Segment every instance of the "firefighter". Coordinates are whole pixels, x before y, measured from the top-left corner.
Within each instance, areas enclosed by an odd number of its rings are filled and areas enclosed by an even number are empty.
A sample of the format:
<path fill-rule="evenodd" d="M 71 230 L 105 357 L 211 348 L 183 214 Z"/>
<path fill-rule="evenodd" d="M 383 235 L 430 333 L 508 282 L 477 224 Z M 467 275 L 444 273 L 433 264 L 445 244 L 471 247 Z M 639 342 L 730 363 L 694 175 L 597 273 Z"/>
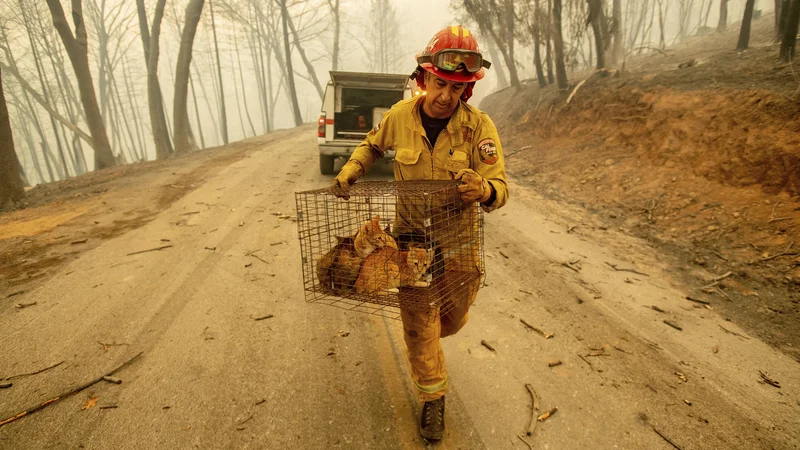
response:
<path fill-rule="evenodd" d="M 478 202 L 486 213 L 504 206 L 509 196 L 501 145 L 495 125 L 487 115 L 468 103 L 475 83 L 483 77 L 490 63 L 482 58 L 475 36 L 460 25 L 445 28 L 434 35 L 425 49 L 416 56 L 418 67 L 411 76 L 425 93 L 396 103 L 354 151 L 333 182 L 336 194 L 345 197 L 350 186 L 372 167 L 375 161 L 391 149 L 395 150 L 394 180 L 461 180 L 458 190 L 463 201 L 469 203 Z M 445 397 L 449 384 L 440 338 L 455 334 L 467 323 L 469 308 L 475 299 L 480 282 L 479 276 L 474 285 L 461 291 L 454 307 L 444 314 L 436 314 L 434 320 L 420 320 L 419 314 L 400 308 L 413 381 L 423 403 L 419 432 L 425 439 L 438 440 L 444 436 L 444 415 Z M 449 264 L 445 260 L 445 272 Z"/>

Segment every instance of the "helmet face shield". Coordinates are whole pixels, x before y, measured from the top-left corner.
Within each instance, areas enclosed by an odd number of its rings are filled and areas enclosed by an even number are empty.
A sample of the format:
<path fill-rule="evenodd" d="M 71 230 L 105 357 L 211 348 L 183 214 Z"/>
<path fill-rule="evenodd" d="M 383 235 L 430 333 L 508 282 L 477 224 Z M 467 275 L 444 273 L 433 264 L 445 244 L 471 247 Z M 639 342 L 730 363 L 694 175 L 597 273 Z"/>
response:
<path fill-rule="evenodd" d="M 458 71 L 463 65 L 463 70 L 472 73 L 477 72 L 483 68 L 489 68 L 491 63 L 483 59 L 480 53 L 471 50 L 451 49 L 445 49 L 430 55 L 423 55 L 418 58 L 418 64 L 430 63 L 439 69 L 451 72 Z"/>

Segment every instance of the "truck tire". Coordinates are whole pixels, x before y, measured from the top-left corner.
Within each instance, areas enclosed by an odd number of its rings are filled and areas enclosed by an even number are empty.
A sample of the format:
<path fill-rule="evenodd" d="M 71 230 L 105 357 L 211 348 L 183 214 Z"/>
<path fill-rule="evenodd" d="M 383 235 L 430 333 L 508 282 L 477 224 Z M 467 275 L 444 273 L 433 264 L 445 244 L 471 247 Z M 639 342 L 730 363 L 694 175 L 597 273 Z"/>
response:
<path fill-rule="evenodd" d="M 329 175 L 334 173 L 334 167 L 335 157 L 326 155 L 320 155 L 320 170 L 321 174 L 325 175 Z"/>

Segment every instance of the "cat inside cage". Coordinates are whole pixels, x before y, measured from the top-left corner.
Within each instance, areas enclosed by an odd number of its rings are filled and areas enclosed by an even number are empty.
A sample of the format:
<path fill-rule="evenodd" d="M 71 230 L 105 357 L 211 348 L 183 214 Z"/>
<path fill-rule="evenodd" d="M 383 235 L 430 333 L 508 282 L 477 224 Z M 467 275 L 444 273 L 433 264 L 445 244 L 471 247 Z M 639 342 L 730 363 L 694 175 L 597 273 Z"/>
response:
<path fill-rule="evenodd" d="M 465 205 L 457 193 L 455 183 L 446 181 L 407 182 L 360 182 L 351 189 L 349 200 L 338 199 L 327 189 L 298 193 L 298 226 L 303 256 L 306 300 L 390 316 L 402 309 L 409 310 L 442 312 L 451 307 L 453 302 L 477 289 L 483 276 L 482 211 L 475 205 Z"/>

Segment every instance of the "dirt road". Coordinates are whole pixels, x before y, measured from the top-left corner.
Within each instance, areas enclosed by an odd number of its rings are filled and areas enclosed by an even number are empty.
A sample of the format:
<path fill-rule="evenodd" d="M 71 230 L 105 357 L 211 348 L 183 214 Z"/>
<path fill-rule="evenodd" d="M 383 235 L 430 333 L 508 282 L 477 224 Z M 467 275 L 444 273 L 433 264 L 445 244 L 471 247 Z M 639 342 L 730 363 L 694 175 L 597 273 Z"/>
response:
<path fill-rule="evenodd" d="M 55 270 L 55 274 L 31 290 L 2 300 L 0 311 L 0 379 L 63 363 L 42 373 L 12 378 L 13 387 L 0 390 L 0 421 L 106 373 L 141 352 L 141 356 L 116 374 L 122 384 L 103 382 L 0 428 L 0 449 L 80 448 L 91 449 L 151 448 L 382 449 L 425 448 L 415 429 L 418 406 L 407 372 L 399 322 L 304 303 L 296 228 L 293 192 L 327 185 L 331 178 L 319 175 L 313 129 L 306 127 L 281 139 L 250 139 L 245 155 L 214 172 L 140 227 L 103 242 Z M 528 449 L 519 437 L 530 421 L 531 401 L 524 384 L 531 383 L 540 398 L 540 414 L 557 406 L 558 411 L 524 438 L 534 449 L 671 449 L 800 449 L 800 372 L 798 363 L 751 336 L 709 307 L 683 299 L 693 291 L 672 279 L 671 271 L 644 242 L 607 227 L 576 209 L 541 197 L 524 186 L 513 184 L 510 205 L 486 217 L 488 286 L 481 291 L 466 329 L 444 342 L 453 389 L 447 398 L 448 435 L 436 449 Z M 165 171 L 148 182 L 160 187 L 176 174 Z M 548 338 L 528 329 L 520 319 L 541 330 Z M 761 372 L 781 387 L 763 383 Z M 496 353 L 481 345 L 481 339 L 491 343 Z M 162 250 L 129 255 L 161 246 Z"/>

